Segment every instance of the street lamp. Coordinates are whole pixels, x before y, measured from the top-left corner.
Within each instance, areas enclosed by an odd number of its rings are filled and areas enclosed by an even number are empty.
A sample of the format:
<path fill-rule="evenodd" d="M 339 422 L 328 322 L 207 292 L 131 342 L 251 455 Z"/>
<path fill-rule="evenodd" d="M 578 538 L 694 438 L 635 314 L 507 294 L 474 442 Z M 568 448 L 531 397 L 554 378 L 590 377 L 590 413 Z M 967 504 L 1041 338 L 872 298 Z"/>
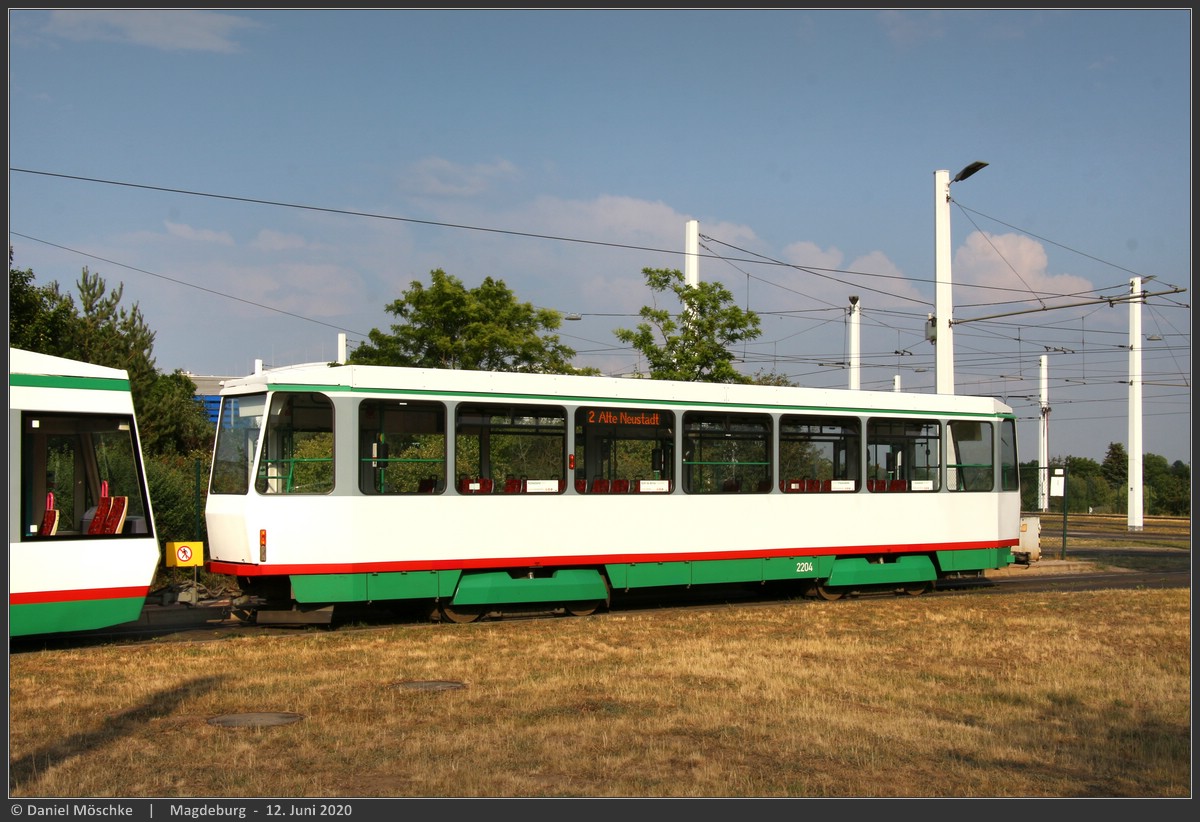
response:
<path fill-rule="evenodd" d="M 965 167 L 951 180 L 947 170 L 935 170 L 935 312 L 933 332 L 933 340 L 936 351 L 936 392 L 940 394 L 955 394 L 953 341 L 951 324 L 952 316 L 952 304 L 950 213 L 950 184 L 965 180 L 987 166 L 987 162 L 977 161 Z"/>

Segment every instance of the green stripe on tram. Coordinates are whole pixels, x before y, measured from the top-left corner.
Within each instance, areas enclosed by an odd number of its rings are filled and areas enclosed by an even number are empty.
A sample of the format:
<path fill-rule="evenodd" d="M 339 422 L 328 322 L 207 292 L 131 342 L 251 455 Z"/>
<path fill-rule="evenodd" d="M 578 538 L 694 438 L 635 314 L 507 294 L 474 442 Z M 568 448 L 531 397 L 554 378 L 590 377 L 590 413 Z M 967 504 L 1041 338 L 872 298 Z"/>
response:
<path fill-rule="evenodd" d="M 10 374 L 10 386 L 21 387 L 65 389 L 112 391 L 130 392 L 130 382 L 126 379 L 120 379 L 96 377 L 82 377 L 54 375 Z"/>
<path fill-rule="evenodd" d="M 872 562 L 865 558 L 836 558 L 832 556 L 795 556 L 737 559 L 615 563 L 603 565 L 604 574 L 593 568 L 562 568 L 545 577 L 514 576 L 506 571 L 435 571 L 294 575 L 290 579 L 295 599 L 298 603 L 361 602 L 415 599 L 452 599 L 455 605 L 494 605 L 522 603 L 552 603 L 598 600 L 606 598 L 605 575 L 614 590 L 674 586 L 798 580 L 823 580 L 830 586 L 853 587 L 935 581 L 940 573 L 1006 568 L 1013 560 L 1009 547 L 935 552 L 931 555 L 903 555 L 890 562 Z"/>
<path fill-rule="evenodd" d="M 16 636 L 92 630 L 135 621 L 140 618 L 144 605 L 144 599 L 140 597 L 129 598 L 9 605 L 10 636 Z"/>

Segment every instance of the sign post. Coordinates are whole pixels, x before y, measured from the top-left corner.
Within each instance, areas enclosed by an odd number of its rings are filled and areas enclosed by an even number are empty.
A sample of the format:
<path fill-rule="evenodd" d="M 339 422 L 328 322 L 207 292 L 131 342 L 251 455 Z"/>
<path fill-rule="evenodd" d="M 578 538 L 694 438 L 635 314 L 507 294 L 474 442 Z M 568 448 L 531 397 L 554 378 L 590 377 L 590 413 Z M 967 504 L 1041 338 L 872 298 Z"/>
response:
<path fill-rule="evenodd" d="M 199 599 L 198 588 L 198 568 L 203 565 L 204 549 L 203 542 L 167 542 L 166 547 L 166 563 L 168 567 L 193 567 L 192 605 L 197 604 Z"/>

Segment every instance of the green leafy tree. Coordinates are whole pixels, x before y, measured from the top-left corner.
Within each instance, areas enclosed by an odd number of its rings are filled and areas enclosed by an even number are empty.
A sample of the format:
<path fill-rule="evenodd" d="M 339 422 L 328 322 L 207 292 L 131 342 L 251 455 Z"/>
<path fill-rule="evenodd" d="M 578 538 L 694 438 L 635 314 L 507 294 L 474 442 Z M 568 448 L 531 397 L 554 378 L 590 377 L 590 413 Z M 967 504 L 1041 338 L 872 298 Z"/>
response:
<path fill-rule="evenodd" d="M 1111 442 L 1109 446 L 1102 464 L 1102 471 L 1107 482 L 1115 489 L 1120 489 L 1119 495 L 1122 501 L 1125 497 L 1125 491 L 1128 475 L 1128 456 L 1123 445 L 1118 442 Z"/>
<path fill-rule="evenodd" d="M 76 313 L 73 302 L 58 293 L 56 288 L 34 286 L 34 273 L 30 270 L 18 270 L 11 267 L 12 253 L 10 248 L 10 283 L 9 298 L 10 320 L 9 343 L 11 347 L 58 356 L 65 356 L 72 346 L 70 329 L 74 322 Z"/>
<path fill-rule="evenodd" d="M 648 361 L 650 378 L 658 379 L 726 383 L 748 383 L 754 381 L 735 369 L 730 348 L 739 342 L 756 339 L 761 333 L 759 315 L 737 307 L 730 292 L 720 283 L 702 282 L 694 286 L 688 285 L 680 270 L 648 269 L 642 270 L 647 284 L 655 295 L 671 293 L 678 305 L 675 311 L 658 307 L 658 296 L 654 306 L 643 307 L 639 313 L 643 320 L 635 329 L 618 329 L 614 332 L 620 341 L 632 345 Z"/>
<path fill-rule="evenodd" d="M 1069 504 L 1072 511 L 1081 512 L 1107 513 L 1112 511 L 1114 503 L 1114 489 L 1110 486 L 1104 473 L 1104 467 L 1092 458 L 1069 456 L 1059 459 L 1058 464 L 1066 464 L 1070 498 Z"/>
<path fill-rule="evenodd" d="M 42 288 L 34 285 L 33 271 L 12 269 L 10 252 L 10 295 L 16 293 L 18 310 L 10 324 L 10 345 L 27 350 L 125 370 L 129 376 L 143 450 L 149 455 L 206 452 L 212 443 L 213 429 L 202 407 L 194 400 L 195 386 L 182 371 L 163 376 L 157 369 L 153 353 L 154 335 L 136 302 L 129 308 L 121 305 L 125 293 L 123 284 L 110 291 L 103 277 L 84 268 L 76 285 L 79 298 L 78 307 L 70 293 L 64 293 L 56 281 Z"/>
<path fill-rule="evenodd" d="M 1143 479 L 1145 491 L 1145 513 L 1152 515 L 1183 516 L 1190 513 L 1190 470 L 1186 464 L 1178 461 L 1170 465 L 1165 457 L 1151 453 L 1146 453 L 1143 460 Z"/>
<path fill-rule="evenodd" d="M 196 386 L 189 376 L 180 369 L 170 374 L 159 374 L 150 383 L 143 396 L 138 419 L 143 449 L 148 453 L 207 457 L 213 443 L 214 427 L 201 404 L 195 400 Z"/>
<path fill-rule="evenodd" d="M 759 369 L 749 380 L 754 384 L 772 386 L 787 387 L 796 385 L 786 375 L 775 372 L 769 372 Z"/>
<path fill-rule="evenodd" d="M 158 375 L 153 354 L 155 334 L 146 323 L 137 302 L 128 309 L 120 305 L 125 285 L 121 284 L 110 292 L 103 278 L 97 274 L 93 274 L 85 267 L 77 284 L 81 311 L 73 328 L 72 342 L 75 359 L 126 370 L 129 374 L 132 387 L 136 385 L 135 396 L 144 400 L 150 386 Z"/>
<path fill-rule="evenodd" d="M 566 374 L 596 374 L 596 369 L 576 369 L 570 362 L 577 352 L 561 343 L 554 331 L 561 325 L 561 313 L 519 302 L 503 281 L 487 277 L 477 288 L 467 289 L 459 279 L 439 269 L 432 271 L 429 286 L 417 281 L 385 309 L 403 322 L 393 325 L 391 335 L 372 328 L 368 340 L 349 356 L 350 363 L 471 370 Z"/>

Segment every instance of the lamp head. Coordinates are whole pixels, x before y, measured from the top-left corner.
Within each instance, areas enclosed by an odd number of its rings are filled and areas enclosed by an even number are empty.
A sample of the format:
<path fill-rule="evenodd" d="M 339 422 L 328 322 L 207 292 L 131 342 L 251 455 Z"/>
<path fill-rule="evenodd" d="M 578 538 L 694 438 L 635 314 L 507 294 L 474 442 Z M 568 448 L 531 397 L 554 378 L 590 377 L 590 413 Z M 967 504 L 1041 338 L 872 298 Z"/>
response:
<path fill-rule="evenodd" d="M 950 183 L 956 183 L 965 180 L 979 171 L 989 164 L 982 161 L 975 161 L 961 170 L 953 179 Z"/>

